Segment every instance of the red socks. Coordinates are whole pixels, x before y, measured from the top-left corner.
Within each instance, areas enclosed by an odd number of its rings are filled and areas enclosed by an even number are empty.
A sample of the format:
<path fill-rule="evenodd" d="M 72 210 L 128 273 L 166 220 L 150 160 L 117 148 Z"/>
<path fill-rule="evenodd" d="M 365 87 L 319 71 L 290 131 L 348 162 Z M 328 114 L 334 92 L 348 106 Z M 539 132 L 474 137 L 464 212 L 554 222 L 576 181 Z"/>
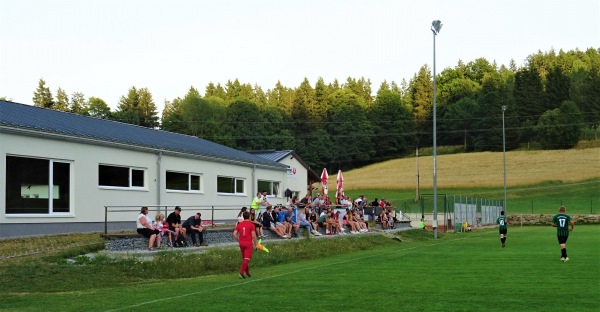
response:
<path fill-rule="evenodd" d="M 240 274 L 249 274 L 249 259 L 244 259 L 242 263 L 242 265 L 240 269 Z"/>

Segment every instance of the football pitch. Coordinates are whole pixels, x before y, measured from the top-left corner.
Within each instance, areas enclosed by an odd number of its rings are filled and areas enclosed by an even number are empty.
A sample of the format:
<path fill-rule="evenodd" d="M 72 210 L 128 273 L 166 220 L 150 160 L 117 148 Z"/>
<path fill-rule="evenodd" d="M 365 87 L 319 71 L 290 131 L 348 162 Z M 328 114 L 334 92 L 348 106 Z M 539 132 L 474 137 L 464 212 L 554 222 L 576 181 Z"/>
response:
<path fill-rule="evenodd" d="M 570 262 L 561 262 L 555 227 L 509 227 L 507 248 L 501 248 L 497 228 L 457 234 L 449 234 L 437 240 L 403 241 L 393 245 L 315 260 L 265 267 L 252 267 L 250 279 L 242 280 L 235 274 L 215 275 L 198 278 L 172 280 L 151 284 L 137 284 L 77 292 L 36 294 L 10 297 L 9 311 L 247 311 L 529 311 L 600 311 L 600 225 L 576 226 L 567 243 Z M 155 277 L 161 272 L 139 272 Z M 254 257 L 266 257 L 270 255 L 261 252 Z"/>

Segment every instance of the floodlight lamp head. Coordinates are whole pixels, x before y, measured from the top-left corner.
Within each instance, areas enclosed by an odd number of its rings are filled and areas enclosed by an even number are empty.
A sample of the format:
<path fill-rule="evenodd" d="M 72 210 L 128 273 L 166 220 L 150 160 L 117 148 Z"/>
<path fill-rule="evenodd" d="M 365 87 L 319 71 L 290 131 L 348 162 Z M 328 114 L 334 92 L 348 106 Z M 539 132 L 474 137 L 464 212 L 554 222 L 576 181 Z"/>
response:
<path fill-rule="evenodd" d="M 432 22 L 431 29 L 434 34 L 435 35 L 439 34 L 440 31 L 443 25 L 440 20 L 435 20 Z"/>
<path fill-rule="evenodd" d="M 507 105 L 503 105 L 502 107 L 502 111 L 506 111 L 507 107 Z"/>

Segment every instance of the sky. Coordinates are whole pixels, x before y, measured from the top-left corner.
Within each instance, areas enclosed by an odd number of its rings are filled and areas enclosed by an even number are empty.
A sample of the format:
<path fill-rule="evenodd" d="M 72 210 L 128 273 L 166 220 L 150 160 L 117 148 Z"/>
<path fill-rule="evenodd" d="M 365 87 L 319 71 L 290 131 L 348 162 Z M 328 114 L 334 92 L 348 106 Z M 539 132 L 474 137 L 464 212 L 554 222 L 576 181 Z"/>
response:
<path fill-rule="evenodd" d="M 203 94 L 208 82 L 225 84 L 229 79 L 261 86 L 263 90 L 272 89 L 279 80 L 284 86 L 296 88 L 306 77 L 313 86 L 320 76 L 328 83 L 336 79 L 343 83 L 348 77 L 370 79 L 375 93 L 383 81 L 408 81 L 424 65 L 433 66 L 433 34 L 430 29 L 432 20 L 442 20 L 443 27 L 436 39 L 436 66 L 438 74 L 445 68 L 456 66 L 459 60 L 469 62 L 481 57 L 507 66 L 512 58 L 520 67 L 529 55 L 540 51 L 600 48 L 600 0 L 487 0 L 423 0 L 415 1 L 385 0 L 221 0 L 217 1 L 93 0 L 0 0 L 0 95 L 19 103 L 30 104 L 39 79 L 43 78 L 54 96 L 59 87 L 68 93 L 81 92 L 87 97 L 100 97 L 115 111 L 119 100 L 132 86 L 149 89 L 160 112 L 165 101 L 184 96 L 192 85 Z"/>

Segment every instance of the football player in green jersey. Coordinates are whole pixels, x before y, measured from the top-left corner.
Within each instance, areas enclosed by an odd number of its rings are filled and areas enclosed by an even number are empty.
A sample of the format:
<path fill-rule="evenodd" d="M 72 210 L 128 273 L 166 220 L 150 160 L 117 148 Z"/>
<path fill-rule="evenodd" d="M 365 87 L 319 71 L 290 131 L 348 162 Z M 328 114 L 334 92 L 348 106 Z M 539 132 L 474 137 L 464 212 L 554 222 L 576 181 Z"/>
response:
<path fill-rule="evenodd" d="M 502 248 L 506 247 L 505 246 L 507 231 L 508 220 L 506 216 L 505 215 L 504 211 L 500 211 L 500 217 L 497 218 L 496 223 L 499 224 L 499 228 L 500 238 L 502 244 Z"/>
<path fill-rule="evenodd" d="M 566 209 L 563 205 L 559 209 L 559 214 L 555 215 L 552 220 L 552 226 L 557 228 L 557 235 L 561 250 L 561 256 L 560 260 L 566 263 L 569 259 L 567 255 L 566 244 L 569 234 L 569 232 L 572 232 L 574 228 L 574 222 L 570 216 L 565 214 Z M 568 228 L 570 224 L 570 229 Z"/>

